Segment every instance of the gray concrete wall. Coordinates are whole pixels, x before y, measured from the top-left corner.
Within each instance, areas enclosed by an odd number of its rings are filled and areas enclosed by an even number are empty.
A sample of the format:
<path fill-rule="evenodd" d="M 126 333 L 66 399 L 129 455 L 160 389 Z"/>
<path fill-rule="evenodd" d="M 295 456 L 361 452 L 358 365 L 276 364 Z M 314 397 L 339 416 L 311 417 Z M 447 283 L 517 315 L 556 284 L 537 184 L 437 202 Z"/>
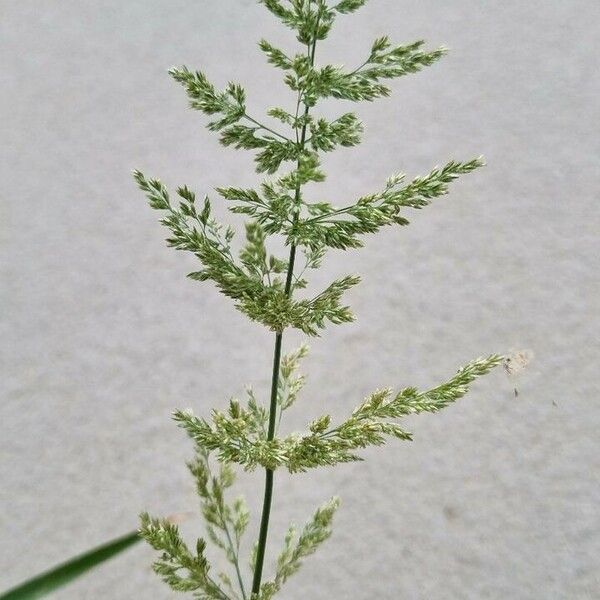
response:
<path fill-rule="evenodd" d="M 364 283 L 348 295 L 359 321 L 324 333 L 306 363 L 311 384 L 286 425 L 292 431 L 326 408 L 341 417 L 375 386 L 434 385 L 474 356 L 515 347 L 533 348 L 537 359 L 521 382 L 518 400 L 502 372 L 489 377 L 466 399 L 442 413 L 410 420 L 416 441 L 367 452 L 368 462 L 293 477 L 277 475 L 271 551 L 279 544 L 289 519 L 299 523 L 334 492 L 344 498 L 333 539 L 284 590 L 283 599 L 590 599 L 600 597 L 598 342 L 597 214 L 599 181 L 598 41 L 600 14 L 597 0 L 505 1 L 372 0 L 357 16 L 344 18 L 319 53 L 320 60 L 356 64 L 375 37 L 387 33 L 400 42 L 423 38 L 453 50 L 439 65 L 394 83 L 394 98 L 357 108 L 367 127 L 364 145 L 326 158 L 330 176 L 321 193 L 339 203 L 377 189 L 391 172 L 423 173 L 437 163 L 485 154 L 490 166 L 457 182 L 451 196 L 416 214 L 409 228 L 386 230 L 357 252 L 331 254 L 318 282 L 349 271 L 364 274 Z M 163 232 L 131 181 L 130 170 L 137 167 L 173 186 L 186 183 L 201 194 L 217 185 L 255 183 L 251 155 L 221 148 L 165 71 L 176 63 L 203 68 L 219 86 L 231 79 L 246 83 L 252 109 L 293 102 L 276 71 L 267 66 L 254 43 L 262 36 L 289 48 L 294 38 L 252 0 L 4 1 L 0 5 L 0 79 L 1 283 L 0 589 L 134 526 L 142 508 L 161 514 L 195 509 L 194 490 L 183 466 L 193 447 L 168 417 L 174 407 L 191 407 L 203 414 L 252 382 L 263 398 L 267 392 L 273 336 L 243 318 L 213 288 L 184 279 L 195 260 L 165 248 Z M 56 596 L 65 599 L 175 598 L 150 572 L 151 551 L 141 546 Z M 240 487 L 249 495 L 256 529 L 263 475 L 243 476 Z M 200 526 L 194 518 L 184 529 L 191 536 Z M 302 339 L 291 334 L 287 348 Z"/>

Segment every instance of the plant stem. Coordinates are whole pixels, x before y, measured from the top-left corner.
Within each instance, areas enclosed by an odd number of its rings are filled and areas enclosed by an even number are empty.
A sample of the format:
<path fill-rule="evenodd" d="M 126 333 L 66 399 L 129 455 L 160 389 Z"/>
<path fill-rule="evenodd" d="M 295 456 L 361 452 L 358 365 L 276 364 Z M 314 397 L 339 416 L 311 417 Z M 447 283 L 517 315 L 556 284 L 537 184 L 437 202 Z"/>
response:
<path fill-rule="evenodd" d="M 255 568 L 252 589 L 252 594 L 259 594 L 266 547 L 273 491 L 274 471 L 267 468 L 265 472 L 265 487 Z M 271 384 L 271 391 L 267 437 L 269 441 L 273 440 L 275 433 L 277 409 L 277 395 L 279 380 L 283 332 L 276 333 Z M 296 251 L 296 245 L 291 245 L 286 279 L 285 294 L 289 297 L 292 291 L 292 278 L 294 267 Z M 297 198 L 299 198 L 300 191 L 298 185 Z"/>
<path fill-rule="evenodd" d="M 234 546 L 233 541 L 226 523 L 222 517 L 223 526 L 233 557 L 233 563 L 235 568 L 238 581 L 243 600 L 247 600 L 245 589 L 239 563 L 239 543 L 238 547 Z"/>
<path fill-rule="evenodd" d="M 252 594 L 258 594 L 260 590 L 268 530 L 273 490 L 273 481 L 274 471 L 270 469 L 265 469 L 265 487 L 258 543 L 252 589 Z M 273 439 L 272 430 L 274 431 L 274 415 L 276 414 L 278 377 L 281 357 L 282 333 L 276 333 L 273 365 L 272 384 L 272 388 L 269 419 L 269 427 L 267 439 Z"/>
<path fill-rule="evenodd" d="M 273 493 L 274 471 L 267 468 L 265 472 L 265 488 L 254 574 L 252 589 L 252 595 L 259 594 L 262 577 Z M 277 332 L 275 339 L 270 402 L 267 441 L 274 440 L 276 426 L 277 404 L 277 397 L 280 369 L 283 332 Z M 296 253 L 296 245 L 291 243 L 285 286 L 285 295 L 289 298 L 292 294 L 292 284 Z M 306 118 L 310 109 L 305 103 L 304 121 L 301 131 L 301 137 L 299 145 L 299 153 L 303 153 L 306 142 L 307 126 Z M 298 220 L 300 215 L 301 185 L 298 181 L 295 190 L 295 202 L 296 211 L 294 215 L 294 225 Z M 311 67 L 314 66 L 316 43 L 316 33 L 309 50 Z M 300 169 L 300 159 L 298 159 L 297 168 Z"/>
<path fill-rule="evenodd" d="M 247 114 L 245 112 L 244 117 L 251 122 L 259 127 L 259 128 L 269 132 L 283 140 L 290 142 L 291 140 L 285 136 L 277 132 L 261 123 Z"/>

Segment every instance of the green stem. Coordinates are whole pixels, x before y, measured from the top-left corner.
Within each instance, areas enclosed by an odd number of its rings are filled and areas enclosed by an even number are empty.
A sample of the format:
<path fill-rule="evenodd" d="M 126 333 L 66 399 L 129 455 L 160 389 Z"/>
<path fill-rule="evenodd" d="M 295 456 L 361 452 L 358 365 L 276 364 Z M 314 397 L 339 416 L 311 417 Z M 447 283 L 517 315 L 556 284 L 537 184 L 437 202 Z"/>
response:
<path fill-rule="evenodd" d="M 260 588 L 266 548 L 273 492 L 274 476 L 274 471 L 267 468 L 265 472 L 265 484 L 263 504 L 256 557 L 256 561 L 253 579 L 252 595 L 260 593 Z M 283 332 L 276 332 L 273 363 L 267 441 L 274 440 L 276 426 L 277 406 L 277 395 L 279 380 Z M 291 243 L 285 286 L 285 295 L 289 298 L 292 294 L 292 284 L 296 253 L 296 245 Z M 302 127 L 299 148 L 299 154 L 303 152 L 305 146 L 307 129 L 306 118 L 309 113 L 309 106 L 305 106 L 305 119 Z M 298 181 L 295 190 L 295 203 L 296 211 L 294 215 L 294 224 L 298 221 L 300 213 L 301 185 Z M 315 37 L 309 50 L 312 67 L 314 64 L 316 41 Z M 296 167 L 300 169 L 300 159 Z"/>
<path fill-rule="evenodd" d="M 274 471 L 267 468 L 265 472 L 265 487 L 255 568 L 252 589 L 252 594 L 259 594 L 266 548 L 273 491 Z M 277 396 L 280 368 L 283 332 L 276 333 L 271 384 L 271 391 L 267 439 L 270 441 L 274 439 L 276 425 L 277 405 Z M 292 288 L 292 278 L 294 267 L 296 251 L 296 246 L 291 244 L 285 288 L 285 296 L 291 296 Z M 299 188 L 296 196 L 299 198 Z"/>
<path fill-rule="evenodd" d="M 213 587 L 216 592 L 220 596 L 221 600 L 231 600 L 231 598 L 224 592 L 216 581 L 209 576 L 207 576 L 207 580 Z"/>
<path fill-rule="evenodd" d="M 250 116 L 244 112 L 244 117 L 251 122 L 259 127 L 259 128 L 269 132 L 283 140 L 290 142 L 292 142 L 292 140 L 270 128 L 266 126 Z"/>
<path fill-rule="evenodd" d="M 233 545 L 233 541 L 226 523 L 223 517 L 222 518 L 223 525 L 233 557 L 233 562 L 243 600 L 247 600 L 247 598 L 242 576 L 239 563 L 239 548 Z"/>
<path fill-rule="evenodd" d="M 258 543 L 252 589 L 252 594 L 258 594 L 260 590 L 267 538 L 272 499 L 274 471 L 270 469 L 265 469 L 265 488 Z M 277 404 L 277 388 L 281 356 L 282 336 L 282 332 L 276 334 L 273 364 L 272 387 L 269 420 L 269 426 L 267 439 L 272 440 L 274 436 L 275 419 Z"/>

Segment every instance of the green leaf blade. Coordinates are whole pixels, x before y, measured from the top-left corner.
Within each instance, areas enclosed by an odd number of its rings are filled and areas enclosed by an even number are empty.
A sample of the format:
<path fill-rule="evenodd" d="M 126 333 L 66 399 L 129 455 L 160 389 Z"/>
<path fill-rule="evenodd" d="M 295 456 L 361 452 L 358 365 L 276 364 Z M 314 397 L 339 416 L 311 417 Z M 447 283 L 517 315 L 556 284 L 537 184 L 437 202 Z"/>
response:
<path fill-rule="evenodd" d="M 35 577 L 0 595 L 0 600 L 33 600 L 44 597 L 71 583 L 95 567 L 121 553 L 141 540 L 137 531 L 133 531 L 71 559 Z"/>

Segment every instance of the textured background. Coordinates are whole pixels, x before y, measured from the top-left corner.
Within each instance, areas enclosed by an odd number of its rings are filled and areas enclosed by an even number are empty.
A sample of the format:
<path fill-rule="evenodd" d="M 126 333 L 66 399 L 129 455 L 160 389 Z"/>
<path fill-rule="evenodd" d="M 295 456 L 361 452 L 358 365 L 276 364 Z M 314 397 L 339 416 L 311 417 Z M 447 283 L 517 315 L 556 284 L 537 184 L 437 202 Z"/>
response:
<path fill-rule="evenodd" d="M 368 462 L 294 477 L 277 475 L 271 551 L 291 518 L 300 523 L 333 492 L 344 498 L 333 539 L 286 588 L 282 598 L 531 599 L 587 599 L 600 597 L 598 345 L 597 213 L 599 181 L 598 43 L 600 12 L 597 0 L 478 1 L 374 0 L 354 17 L 340 18 L 336 31 L 319 50 L 319 59 L 355 65 L 376 36 L 389 33 L 397 42 L 423 38 L 452 48 L 450 56 L 423 73 L 396 81 L 393 98 L 357 108 L 367 127 L 364 145 L 328 157 L 329 178 L 322 192 L 339 203 L 376 189 L 389 174 L 401 169 L 414 176 L 445 160 L 485 154 L 490 166 L 457 182 L 450 197 L 415 215 L 410 228 L 386 230 L 360 251 L 330 256 L 318 283 L 348 271 L 364 274 L 364 283 L 348 295 L 359 320 L 316 339 L 306 364 L 311 384 L 288 421 L 292 430 L 326 407 L 341 417 L 371 389 L 386 385 L 433 385 L 474 356 L 515 347 L 533 348 L 537 359 L 522 381 L 518 400 L 500 371 L 478 384 L 471 396 L 441 414 L 411 419 L 416 441 L 368 453 Z M 294 38 L 252 0 L 2 1 L 0 5 L 1 340 L 0 590 L 83 549 L 135 527 L 142 508 L 163 514 L 195 508 L 193 489 L 184 467 L 192 446 L 168 418 L 173 407 L 192 407 L 202 413 L 252 383 L 263 396 L 267 392 L 273 337 L 245 319 L 210 287 L 184 279 L 194 260 L 165 248 L 162 231 L 129 177 L 135 166 L 173 186 L 185 182 L 200 193 L 222 184 L 249 185 L 255 182 L 250 154 L 221 149 L 165 71 L 175 63 L 201 67 L 220 86 L 230 78 L 246 83 L 253 112 L 292 101 L 276 71 L 266 65 L 254 42 L 262 36 L 290 48 Z M 174 598 L 150 572 L 151 551 L 141 546 L 57 596 L 66 599 Z M 257 472 L 241 480 L 256 515 L 264 477 Z M 288 349 L 301 338 L 287 336 Z"/>

